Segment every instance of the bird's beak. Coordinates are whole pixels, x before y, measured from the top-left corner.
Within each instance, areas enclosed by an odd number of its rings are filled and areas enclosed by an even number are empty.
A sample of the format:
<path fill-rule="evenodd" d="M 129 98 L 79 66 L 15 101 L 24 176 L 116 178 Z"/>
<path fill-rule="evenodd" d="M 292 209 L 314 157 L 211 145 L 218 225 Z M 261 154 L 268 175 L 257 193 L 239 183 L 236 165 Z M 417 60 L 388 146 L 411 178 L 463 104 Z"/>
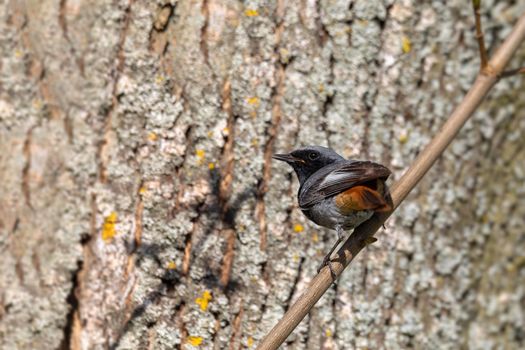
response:
<path fill-rule="evenodd" d="M 296 161 L 301 161 L 301 160 L 295 157 L 290 154 L 274 154 L 272 158 L 277 160 L 282 161 L 289 163 L 298 162 Z"/>

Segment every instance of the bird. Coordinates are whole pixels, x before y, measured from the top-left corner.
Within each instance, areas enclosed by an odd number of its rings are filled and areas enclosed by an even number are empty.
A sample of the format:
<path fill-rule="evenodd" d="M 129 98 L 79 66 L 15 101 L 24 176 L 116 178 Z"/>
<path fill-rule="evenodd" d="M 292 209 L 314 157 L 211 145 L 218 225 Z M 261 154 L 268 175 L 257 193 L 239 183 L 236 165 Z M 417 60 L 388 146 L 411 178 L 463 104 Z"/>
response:
<path fill-rule="evenodd" d="M 335 277 L 330 258 L 333 252 L 342 241 L 344 237 L 344 231 L 352 230 L 368 219 L 376 212 L 384 212 L 391 211 L 393 206 L 386 182 L 391 173 L 388 168 L 376 162 L 351 159 L 346 159 L 330 148 L 315 145 L 302 147 L 286 154 L 274 154 L 273 158 L 287 163 L 292 167 L 296 174 L 300 184 L 297 197 L 300 210 L 310 220 L 316 224 L 337 231 L 337 240 L 323 260 L 319 267 L 318 272 L 325 266 L 329 267 L 331 274 Z"/>

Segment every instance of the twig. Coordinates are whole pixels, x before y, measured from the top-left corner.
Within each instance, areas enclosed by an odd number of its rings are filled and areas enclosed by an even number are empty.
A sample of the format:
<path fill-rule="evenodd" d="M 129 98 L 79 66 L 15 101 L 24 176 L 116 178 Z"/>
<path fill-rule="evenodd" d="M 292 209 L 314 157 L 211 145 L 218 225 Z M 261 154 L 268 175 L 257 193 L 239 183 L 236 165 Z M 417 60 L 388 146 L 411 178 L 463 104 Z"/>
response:
<path fill-rule="evenodd" d="M 480 51 L 481 67 L 480 69 L 483 73 L 488 66 L 488 59 L 485 44 L 480 15 L 480 6 L 481 0 L 472 0 L 472 2 L 475 18 L 476 33 L 476 37 L 478 41 L 479 51 Z"/>
<path fill-rule="evenodd" d="M 506 71 L 505 71 L 502 73 L 501 73 L 500 77 L 503 78 L 509 77 L 520 74 L 525 74 L 525 67 L 521 67 L 521 68 L 514 69 Z"/>
<path fill-rule="evenodd" d="M 480 8 L 481 0 L 472 0 L 472 2 L 475 18 L 476 36 L 478 43 L 480 54 L 480 70 L 482 74 L 494 74 L 494 72 L 488 61 L 487 51 L 486 49 L 482 27 L 480 13 Z M 505 78 L 521 74 L 525 74 L 525 66 L 520 68 L 514 69 L 502 72 L 499 76 L 501 78 Z"/>
<path fill-rule="evenodd" d="M 525 14 L 523 14 L 507 38 L 488 63 L 492 68 L 490 74 L 480 72 L 471 88 L 463 100 L 456 108 L 438 133 L 416 159 L 399 181 L 392 186 L 391 193 L 395 210 L 443 152 L 497 81 L 499 76 L 525 37 Z M 325 267 L 315 276 L 306 290 L 288 310 L 283 317 L 261 342 L 257 349 L 262 350 L 277 349 L 301 321 L 331 285 L 333 281 L 329 269 Z M 332 264 L 333 270 L 337 277 L 341 274 L 344 269 L 366 245 L 369 237 L 373 236 L 392 213 L 378 213 L 355 230 L 338 252 L 339 259 Z"/>

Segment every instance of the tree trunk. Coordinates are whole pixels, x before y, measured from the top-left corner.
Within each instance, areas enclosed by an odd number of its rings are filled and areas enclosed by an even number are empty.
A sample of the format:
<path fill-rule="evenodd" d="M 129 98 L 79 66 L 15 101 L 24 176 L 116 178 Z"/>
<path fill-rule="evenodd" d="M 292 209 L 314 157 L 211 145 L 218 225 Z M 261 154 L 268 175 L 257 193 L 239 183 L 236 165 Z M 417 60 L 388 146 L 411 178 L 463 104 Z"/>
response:
<path fill-rule="evenodd" d="M 436 131 L 473 81 L 480 65 L 470 3 L 345 0 L 254 2 L 206 0 L 185 1 L 81 0 L 1 0 L 0 6 L 0 349 L 253 349 L 307 285 L 336 235 L 307 221 L 296 206 L 297 181 L 288 166 L 271 161 L 271 154 L 310 144 L 330 146 L 346 157 L 369 159 L 387 165 L 397 179 Z M 516 349 L 525 347 L 525 201 L 525 123 L 523 78 L 511 78 L 501 82 L 438 163 L 378 235 L 379 241 L 364 251 L 289 338 L 283 349 L 458 349 Z M 482 15 L 488 47 L 499 44 L 524 8 L 517 3 L 483 1 Z M 522 48 L 513 64 L 524 63 L 525 52 Z"/>

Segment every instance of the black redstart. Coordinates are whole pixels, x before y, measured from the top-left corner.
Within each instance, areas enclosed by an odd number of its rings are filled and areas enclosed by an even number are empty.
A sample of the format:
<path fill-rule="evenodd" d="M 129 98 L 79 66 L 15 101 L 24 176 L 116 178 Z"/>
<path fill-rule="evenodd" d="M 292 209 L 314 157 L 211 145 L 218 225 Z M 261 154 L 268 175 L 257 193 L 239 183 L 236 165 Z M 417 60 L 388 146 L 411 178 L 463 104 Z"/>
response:
<path fill-rule="evenodd" d="M 298 177 L 300 184 L 298 195 L 299 207 L 307 218 L 319 225 L 336 230 L 338 239 L 324 259 L 318 271 L 327 264 L 334 275 L 330 262 L 330 256 L 343 239 L 343 231 L 353 229 L 371 217 L 374 212 L 387 211 L 392 209 L 391 200 L 385 182 L 391 173 L 389 169 L 379 164 L 370 161 L 346 160 L 332 149 L 319 146 L 308 146 L 295 150 L 288 154 L 275 154 L 273 158 L 287 163 L 292 166 Z"/>

